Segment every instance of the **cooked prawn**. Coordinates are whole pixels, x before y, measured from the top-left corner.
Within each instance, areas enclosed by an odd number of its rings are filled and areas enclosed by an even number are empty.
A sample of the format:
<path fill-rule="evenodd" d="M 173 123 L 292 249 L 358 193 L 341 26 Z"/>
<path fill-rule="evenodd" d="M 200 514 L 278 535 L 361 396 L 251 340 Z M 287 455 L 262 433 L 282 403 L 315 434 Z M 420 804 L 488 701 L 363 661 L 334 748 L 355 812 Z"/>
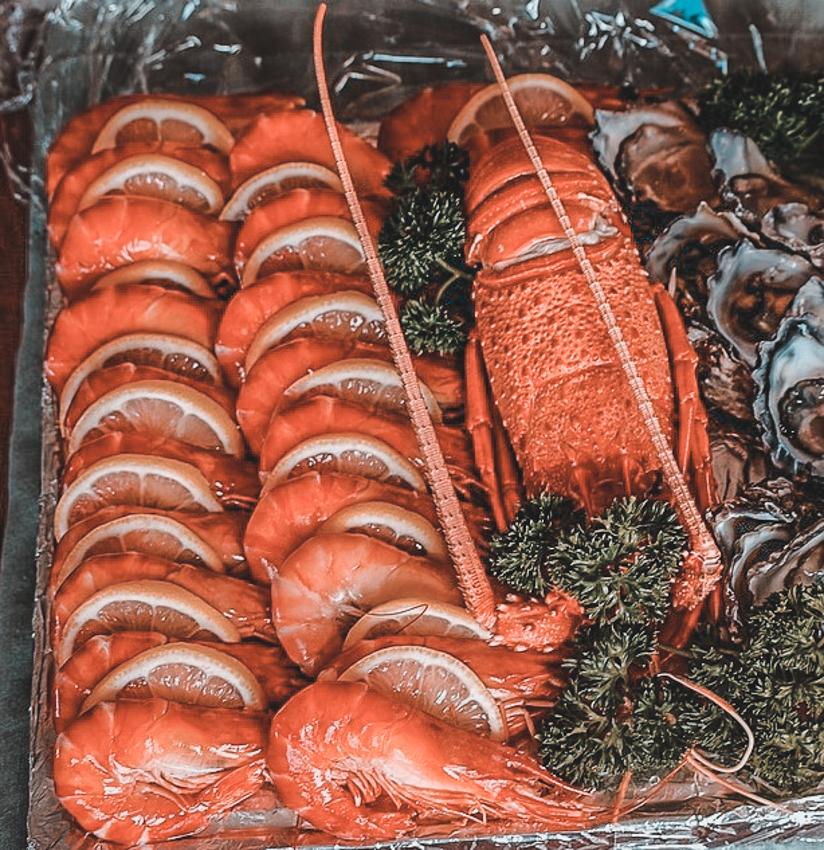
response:
<path fill-rule="evenodd" d="M 149 649 L 172 642 L 171 638 L 157 631 L 126 631 L 105 635 L 96 635 L 78 648 L 56 672 L 54 679 L 54 729 L 59 733 L 80 713 L 84 702 L 95 686 L 108 673 L 124 662 Z M 261 685 L 270 705 L 276 708 L 309 682 L 278 645 L 249 642 L 242 642 L 234 644 L 205 641 L 191 641 L 196 644 L 216 649 L 231 656 L 246 665 Z"/>
<path fill-rule="evenodd" d="M 603 810 L 593 805 L 584 793 L 573 789 L 540 768 L 535 761 L 506 746 L 452 726 L 359 683 L 319 682 L 300 691 L 279 710 L 272 721 L 267 756 L 269 772 L 282 801 L 315 827 L 343 840 L 369 842 L 451 833 L 462 822 L 482 822 L 485 833 L 528 823 L 535 828 L 580 830 L 604 818 Z"/>
<path fill-rule="evenodd" d="M 180 564 L 166 559 L 133 552 L 107 555 L 97 555 L 86 559 L 66 579 L 55 594 L 52 606 L 52 641 L 55 646 L 59 643 L 64 625 L 76 608 L 98 591 L 117 583 L 150 579 L 170 582 L 195 594 L 220 612 L 235 625 L 241 637 L 257 637 L 273 643 L 277 641 L 271 618 L 268 591 L 246 580 L 232 577 L 188 564 Z"/>
<path fill-rule="evenodd" d="M 246 379 L 245 361 L 248 349 L 258 332 L 268 319 L 290 304 L 306 297 L 326 294 L 337 291 L 356 291 L 369 295 L 373 292 L 371 283 L 367 277 L 319 271 L 300 270 L 285 272 L 276 272 L 258 280 L 251 286 L 240 289 L 230 298 L 221 319 L 215 344 L 215 353 L 230 383 L 237 386 Z"/>
<path fill-rule="evenodd" d="M 45 373 L 56 393 L 60 392 L 74 369 L 99 346 L 122 335 L 138 332 L 179 335 L 209 349 L 213 348 L 220 315 L 220 305 L 216 302 L 206 301 L 188 293 L 170 290 L 158 285 L 139 285 L 121 284 L 97 290 L 61 309 L 56 318 L 50 334 L 45 363 Z"/>
<path fill-rule="evenodd" d="M 269 714 L 241 709 L 205 708 L 158 700 L 121 700 L 100 703 L 76 719 L 56 739 L 53 770 L 55 791 L 59 801 L 86 831 L 103 839 L 131 846 L 153 843 L 202 831 L 214 820 L 257 791 L 266 779 L 265 752 Z"/>
<path fill-rule="evenodd" d="M 216 286 L 231 278 L 230 244 L 234 231 L 233 225 L 193 211 L 173 202 L 137 196 L 115 195 L 103 198 L 92 206 L 74 215 L 67 227 L 56 266 L 57 277 L 67 297 L 75 297 L 103 274 L 136 261 L 161 259 L 184 263 L 199 271 Z"/>
<path fill-rule="evenodd" d="M 391 353 L 387 346 L 340 340 L 328 340 L 311 337 L 300 337 L 274 347 L 261 356 L 249 373 L 238 394 L 237 419 L 252 452 L 259 455 L 268 424 L 273 413 L 282 402 L 282 397 L 290 385 L 305 375 L 346 358 L 379 360 L 384 363 L 391 362 Z M 461 404 L 462 384 L 459 372 L 453 366 L 429 357 L 416 358 L 420 379 L 429 389 L 442 408 L 453 409 Z"/>
<path fill-rule="evenodd" d="M 533 718 L 552 706 L 567 680 L 560 667 L 566 652 L 561 648 L 548 653 L 533 650 L 517 651 L 502 645 L 493 645 L 478 639 L 431 635 L 400 634 L 359 641 L 336 657 L 319 675 L 319 679 L 334 680 L 361 658 L 385 647 L 408 645 L 421 646 L 447 653 L 459 659 L 480 677 L 500 705 L 506 722 L 507 740 L 527 729 L 532 730 Z"/>
<path fill-rule="evenodd" d="M 294 160 L 316 162 L 336 170 L 336 163 L 321 114 L 310 110 L 293 110 L 263 114 L 245 128 L 238 138 L 230 154 L 230 163 L 235 187 L 238 186 L 251 176 L 272 165 Z M 387 197 L 388 193 L 383 184 L 391 168 L 390 160 L 346 127 L 340 127 L 341 142 L 355 182 L 361 196 Z"/>
<path fill-rule="evenodd" d="M 236 459 L 222 452 L 195 447 L 170 437 L 161 437 L 138 433 L 111 431 L 85 443 L 67 459 L 63 475 L 64 490 L 84 470 L 99 460 L 120 454 L 135 454 L 156 455 L 185 462 L 198 468 L 208 481 L 212 490 L 223 505 L 229 507 L 250 506 L 256 503 L 259 491 L 258 479 L 254 465 L 250 462 Z"/>
<path fill-rule="evenodd" d="M 364 433 L 380 438 L 422 468 L 417 439 L 408 418 L 372 410 L 368 407 L 335 396 L 317 395 L 287 406 L 271 418 L 260 451 L 259 468 L 262 481 L 283 455 L 301 441 L 317 435 L 343 431 Z M 469 478 L 472 462 L 464 433 L 454 428 L 441 425 L 436 430 L 448 465 L 457 480 Z"/>
<path fill-rule="evenodd" d="M 126 505 L 110 505 L 99 510 L 73 525 L 59 541 L 54 553 L 50 575 L 50 592 L 54 591 L 80 560 L 93 555 L 130 551 L 165 557 L 168 550 L 163 544 L 176 545 L 165 532 L 167 527 L 183 526 L 202 541 L 217 556 L 225 572 L 241 576 L 247 570 L 242 540 L 249 515 L 239 511 L 223 512 L 165 511 L 155 508 Z M 207 566 L 193 553 L 185 552 L 177 556 L 177 560 L 199 566 Z"/>
<path fill-rule="evenodd" d="M 183 96 L 168 94 L 139 94 L 123 96 L 102 102 L 72 117 L 55 140 L 48 155 L 46 168 L 48 198 L 52 197 L 64 174 L 81 160 L 90 155 L 96 139 L 102 127 L 115 113 L 125 106 L 143 100 L 183 100 Z M 215 113 L 236 136 L 245 126 L 261 112 L 295 108 L 303 105 L 303 99 L 292 95 L 273 93 L 269 94 L 235 94 L 231 97 L 207 95 L 203 96 L 186 95 L 185 100 L 206 108 Z"/>
<path fill-rule="evenodd" d="M 128 157 L 148 153 L 169 156 L 198 167 L 211 177 L 224 191 L 228 191 L 229 181 L 228 161 L 225 156 L 204 148 L 191 147 L 169 142 L 137 142 L 101 151 L 78 162 L 62 178 L 49 205 L 48 222 L 49 235 L 54 247 L 59 248 L 62 243 L 68 223 L 77 211 L 79 203 L 89 184 L 113 165 Z"/>
<path fill-rule="evenodd" d="M 346 532 L 314 535 L 303 542 L 282 564 L 272 579 L 272 614 L 279 640 L 290 657 L 306 674 L 313 675 L 341 650 L 347 629 L 367 610 L 382 602 L 414 593 L 424 599 L 458 604 L 462 601 L 451 566 L 414 555 L 374 537 L 359 533 Z"/>
<path fill-rule="evenodd" d="M 249 520 L 244 538 L 244 549 L 252 578 L 261 583 L 269 583 L 291 553 L 327 520 L 342 508 L 358 503 L 373 501 L 387 501 L 419 514 L 433 524 L 437 524 L 437 516 L 431 497 L 402 487 L 359 476 L 329 471 L 311 471 L 278 483 L 265 489 Z"/>
<path fill-rule="evenodd" d="M 319 216 L 331 216 L 352 219 L 344 194 L 329 189 L 315 188 L 296 188 L 268 200 L 254 207 L 244 220 L 238 231 L 235 242 L 234 263 L 238 278 L 242 278 L 246 263 L 263 238 L 280 228 L 298 221 Z M 371 233 L 376 237 L 380 229 L 383 211 L 374 204 L 367 203 L 363 210 Z"/>

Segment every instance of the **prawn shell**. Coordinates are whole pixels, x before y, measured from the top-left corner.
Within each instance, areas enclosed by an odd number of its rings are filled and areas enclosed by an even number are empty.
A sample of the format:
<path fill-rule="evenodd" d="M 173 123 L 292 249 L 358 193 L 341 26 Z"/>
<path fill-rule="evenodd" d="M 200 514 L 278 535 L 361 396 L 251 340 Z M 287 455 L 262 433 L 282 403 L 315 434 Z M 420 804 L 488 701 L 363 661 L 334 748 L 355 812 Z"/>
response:
<path fill-rule="evenodd" d="M 170 201 L 131 195 L 110 195 L 73 216 L 67 227 L 55 269 L 63 292 L 70 298 L 76 297 L 102 275 L 134 262 L 161 259 L 182 263 L 195 269 L 217 287 L 231 277 L 231 245 L 234 234 L 234 225 L 193 211 Z"/>
<path fill-rule="evenodd" d="M 222 309 L 218 303 L 204 300 L 193 295 L 150 284 L 119 284 L 94 291 L 64 307 L 57 315 L 49 339 L 44 367 L 46 376 L 55 391 L 60 392 L 74 369 L 99 346 L 122 335 L 138 332 L 152 332 L 160 334 L 176 334 L 212 350 Z"/>
<path fill-rule="evenodd" d="M 312 217 L 334 217 L 352 220 L 349 206 L 344 195 L 332 189 L 312 188 L 295 188 L 259 204 L 250 211 L 239 228 L 235 242 L 234 263 L 238 278 L 242 278 L 247 263 L 254 250 L 266 236 L 283 227 Z M 367 227 L 376 241 L 385 210 L 374 202 L 364 200 L 362 207 Z"/>
<path fill-rule="evenodd" d="M 371 501 L 387 501 L 419 514 L 437 527 L 438 520 L 436 511 L 430 495 L 417 493 L 402 487 L 358 476 L 328 471 L 311 471 L 279 483 L 264 491 L 249 520 L 244 538 L 244 549 L 252 578 L 261 583 L 271 582 L 286 559 L 298 546 L 314 534 L 320 525 L 344 507 L 354 504 Z"/>
<path fill-rule="evenodd" d="M 110 431 L 85 443 L 66 460 L 63 476 L 63 487 L 68 486 L 82 470 L 99 460 L 119 454 L 139 454 L 156 455 L 179 460 L 196 466 L 208 480 L 214 493 L 227 507 L 247 506 L 256 503 L 259 490 L 255 466 L 251 462 L 237 459 L 222 452 L 199 448 L 170 437 L 161 437 L 133 432 Z"/>
<path fill-rule="evenodd" d="M 543 710 L 553 704 L 568 680 L 560 665 L 569 652 L 561 650 L 546 652 L 534 650 L 517 651 L 505 645 L 493 645 L 476 638 L 459 638 L 435 634 L 427 635 L 406 634 L 402 632 L 396 635 L 386 635 L 371 639 L 361 640 L 335 658 L 318 676 L 319 680 L 336 680 L 354 663 L 380 649 L 398 646 L 421 646 L 449 654 L 466 664 L 482 681 L 501 705 L 506 718 L 508 738 L 526 729 L 525 717 L 530 701 L 539 701 Z M 513 712 L 512 707 L 519 707 L 521 711 Z"/>
<path fill-rule="evenodd" d="M 249 371 L 247 379 L 240 389 L 237 404 L 237 419 L 249 447 L 255 455 L 259 455 L 270 419 L 283 402 L 283 394 L 292 383 L 315 370 L 347 358 L 367 358 L 392 363 L 392 356 L 388 346 L 345 340 L 329 340 L 308 336 L 293 339 L 278 345 L 264 353 Z M 427 385 L 442 408 L 450 410 L 460 406 L 463 401 L 462 377 L 455 366 L 442 358 L 422 356 L 414 359 L 419 378 Z"/>
<path fill-rule="evenodd" d="M 247 124 L 263 111 L 300 108 L 304 103 L 302 98 L 287 94 L 274 93 L 270 94 L 235 94 L 231 97 L 207 95 L 203 96 L 193 95 L 182 96 L 169 94 L 142 94 L 121 96 L 98 104 L 73 116 L 56 138 L 48 154 L 46 166 L 48 198 L 52 197 L 65 173 L 90 154 L 97 136 L 104 125 L 115 113 L 125 106 L 148 99 L 157 99 L 190 102 L 208 109 L 216 114 L 236 136 Z"/>
<path fill-rule="evenodd" d="M 55 732 L 60 733 L 80 712 L 83 704 L 96 685 L 111 671 L 146 650 L 175 642 L 161 632 L 145 631 L 127 631 L 94 636 L 75 651 L 55 674 L 53 691 Z M 270 705 L 278 706 L 308 683 L 278 645 L 242 642 L 235 644 L 207 641 L 188 641 L 193 644 L 218 650 L 231 656 L 245 665 L 259 682 Z"/>
<path fill-rule="evenodd" d="M 580 830 L 606 819 L 604 810 L 592 805 L 588 796 L 564 785 L 527 756 L 507 746 L 457 728 L 360 683 L 318 682 L 295 694 L 273 718 L 267 750 L 267 764 L 271 778 L 283 803 L 318 828 L 342 840 L 365 842 L 388 841 L 411 837 L 453 834 L 460 823 L 482 823 L 483 833 L 518 830 L 520 823 L 536 824 L 537 830 Z"/>
<path fill-rule="evenodd" d="M 386 115 L 381 122 L 376 146 L 393 162 L 404 160 L 417 153 L 426 146 L 440 143 L 446 138 L 450 125 L 462 107 L 479 91 L 486 87 L 487 83 L 463 82 L 454 82 L 428 87 L 405 100 Z"/>
<path fill-rule="evenodd" d="M 373 537 L 357 532 L 319 534 L 307 539 L 283 563 L 272 580 L 272 615 L 280 642 L 291 659 L 308 675 L 314 675 L 340 652 L 346 632 L 362 613 L 383 602 L 413 594 L 421 598 L 461 605 L 462 601 L 453 569 L 437 562 L 413 555 Z"/>
<path fill-rule="evenodd" d="M 312 437 L 335 432 L 357 432 L 373 436 L 385 442 L 423 471 L 423 461 L 420 456 L 419 445 L 410 420 L 406 417 L 373 411 L 365 406 L 336 397 L 317 395 L 280 409 L 270 420 L 260 451 L 259 466 L 262 482 L 285 453 L 301 442 Z M 464 433 L 448 426 L 434 426 L 447 464 L 465 478 L 469 473 L 472 463 Z"/>
<path fill-rule="evenodd" d="M 177 159 L 201 169 L 219 185 L 225 194 L 229 190 L 230 178 L 227 157 L 206 148 L 197 148 L 169 142 L 148 142 L 144 143 L 133 143 L 106 149 L 82 159 L 65 174 L 57 187 L 49 207 L 48 220 L 48 232 L 53 245 L 59 249 L 72 216 L 76 213 L 81 198 L 91 183 L 108 169 L 127 157 L 143 154 L 156 154 Z"/>
<path fill-rule="evenodd" d="M 59 802 L 85 830 L 105 840 L 130 846 L 148 844 L 199 833 L 216 819 L 255 793 L 265 781 L 265 756 L 269 719 L 268 713 L 245 710 L 197 707 L 159 700 L 120 700 L 100 703 L 73 721 L 56 739 L 53 767 L 54 789 Z"/>
<path fill-rule="evenodd" d="M 293 110 L 261 114 L 243 130 L 230 153 L 230 162 L 235 188 L 250 177 L 271 166 L 290 161 L 307 161 L 319 163 L 337 172 L 337 167 L 322 115 L 310 110 Z M 385 197 L 389 194 L 383 183 L 393 165 L 387 157 L 346 127 L 339 125 L 338 130 L 344 154 L 359 195 Z"/>
<path fill-rule="evenodd" d="M 215 354 L 226 375 L 227 380 L 234 386 L 238 386 L 246 379 L 245 360 L 248 349 L 260 329 L 269 318 L 287 306 L 305 297 L 343 291 L 356 291 L 372 296 L 373 292 L 372 284 L 367 277 L 335 273 L 303 270 L 276 272 L 257 281 L 253 285 L 237 290 L 229 300 L 219 324 L 215 346 Z"/>
<path fill-rule="evenodd" d="M 75 609 L 95 593 L 113 584 L 147 579 L 168 581 L 195 594 L 219 611 L 235 625 L 242 637 L 256 637 L 276 644 L 277 639 L 272 623 L 267 590 L 243 579 L 228 576 L 204 568 L 134 552 L 107 555 L 96 555 L 85 560 L 69 575 L 55 594 L 52 607 L 52 636 L 54 645 L 58 645 L 65 622 Z"/>
<path fill-rule="evenodd" d="M 174 510 L 170 511 L 146 506 L 111 505 L 101 509 L 72 525 L 56 546 L 50 573 L 50 595 L 57 591 L 56 579 L 60 575 L 63 564 L 74 548 L 85 536 L 101 525 L 135 514 L 157 515 L 169 518 L 182 524 L 206 542 L 219 556 L 227 572 L 240 575 L 247 569 L 243 549 L 243 538 L 249 514 L 239 511 L 205 512 Z M 101 551 L 90 551 L 88 556 L 104 553 Z"/>

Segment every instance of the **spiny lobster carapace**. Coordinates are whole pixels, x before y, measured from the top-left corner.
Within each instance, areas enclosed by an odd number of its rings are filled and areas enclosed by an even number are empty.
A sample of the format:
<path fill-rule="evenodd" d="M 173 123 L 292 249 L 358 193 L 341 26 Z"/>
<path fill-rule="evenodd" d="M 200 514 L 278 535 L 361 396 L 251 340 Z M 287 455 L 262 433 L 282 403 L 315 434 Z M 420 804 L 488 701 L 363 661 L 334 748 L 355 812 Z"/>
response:
<path fill-rule="evenodd" d="M 670 627 L 669 637 L 683 640 L 702 602 L 717 578 L 718 556 L 701 514 L 716 499 L 703 412 L 694 373 L 695 360 L 679 317 L 666 291 L 649 284 L 620 206 L 585 145 L 573 146 L 549 137 L 528 135 L 488 42 L 486 48 L 519 135 L 493 147 L 474 164 L 467 189 L 469 260 L 480 265 L 474 284 L 476 345 L 481 350 L 496 409 L 518 461 L 527 496 L 548 490 L 574 497 L 592 516 L 618 495 L 650 495 L 660 490 L 672 500 L 690 536 L 691 549 L 675 591 L 674 607 L 692 612 Z M 513 509 L 506 499 L 508 481 L 485 470 L 498 516 L 510 520 Z M 483 442 L 494 440 L 484 425 L 496 423 L 490 413 L 469 411 L 469 424 Z M 480 369 L 467 376 L 474 388 L 466 397 L 480 398 Z M 495 456 L 491 445 L 480 456 Z M 468 361 L 478 365 L 477 349 Z"/>
<path fill-rule="evenodd" d="M 481 265 L 475 284 L 476 342 L 467 355 L 469 364 L 486 362 L 496 412 L 473 410 L 471 400 L 485 395 L 479 384 L 481 368 L 469 373 L 467 392 L 468 424 L 479 447 L 479 466 L 501 519 L 507 516 L 504 496 L 510 484 L 488 461 L 498 455 L 493 423 L 499 414 L 514 449 L 528 494 L 548 488 L 574 497 L 592 514 L 616 496 L 661 491 L 671 497 L 690 535 L 691 551 L 676 587 L 674 606 L 692 613 L 672 629 L 674 639 L 683 638 L 707 594 L 717 581 L 718 553 L 689 490 L 693 485 L 705 510 L 715 499 L 703 413 L 694 376 L 694 360 L 677 312 L 665 292 L 650 288 L 618 202 L 589 154 L 551 139 L 539 138 L 537 149 L 527 133 L 488 41 L 486 48 L 520 137 L 497 144 L 473 167 L 467 194 L 469 217 L 469 259 Z M 409 399 L 409 408 L 429 471 L 429 480 L 468 606 L 479 622 L 493 629 L 500 640 L 520 646 L 547 647 L 571 636 L 580 619 L 581 608 L 562 593 L 545 600 L 498 604 L 457 505 L 418 386 L 376 252 L 364 224 L 359 228 L 376 294 L 386 316 L 388 335 Z M 336 157 L 355 221 L 362 217 L 341 150 Z M 318 73 L 322 103 L 334 149 L 334 122 L 321 66 Z"/>

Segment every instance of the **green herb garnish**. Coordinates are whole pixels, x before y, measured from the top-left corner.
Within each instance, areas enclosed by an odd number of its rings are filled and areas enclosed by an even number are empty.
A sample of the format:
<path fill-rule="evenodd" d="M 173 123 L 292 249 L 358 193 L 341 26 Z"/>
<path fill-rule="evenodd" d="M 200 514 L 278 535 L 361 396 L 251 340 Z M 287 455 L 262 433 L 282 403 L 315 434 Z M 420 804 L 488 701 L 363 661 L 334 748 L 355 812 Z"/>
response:
<path fill-rule="evenodd" d="M 452 142 L 447 141 L 442 144 L 428 146 L 408 159 L 395 165 L 386 180 L 386 185 L 396 195 L 394 209 L 384 222 L 378 238 L 378 252 L 388 283 L 402 297 L 401 324 L 410 349 L 417 354 L 431 353 L 450 354 L 458 352 L 465 343 L 471 314 L 470 287 L 474 272 L 465 264 L 466 218 L 464 195 L 464 185 L 468 176 L 468 154 Z"/>
<path fill-rule="evenodd" d="M 523 503 L 507 530 L 494 536 L 491 541 L 489 566 L 491 573 L 508 586 L 516 591 L 539 597 L 545 596 L 552 582 L 549 576 L 550 562 L 561 532 L 582 524 L 585 516 L 583 511 L 577 510 L 570 499 L 553 494 L 543 493 Z"/>
<path fill-rule="evenodd" d="M 665 616 L 668 606 L 670 581 L 677 571 L 686 546 L 686 536 L 671 507 L 661 500 L 628 498 L 615 501 L 601 516 L 593 518 L 589 526 L 574 529 L 559 541 L 552 558 L 551 572 L 554 583 L 577 599 L 584 608 L 588 617 L 607 624 L 614 621 L 631 622 L 659 622 Z"/>
<path fill-rule="evenodd" d="M 723 126 L 738 130 L 754 140 L 763 154 L 780 167 L 804 161 L 821 170 L 820 163 L 812 161 L 817 158 L 818 146 L 824 124 L 824 73 L 800 74 L 738 72 L 712 80 L 699 94 L 700 120 L 707 131 Z"/>

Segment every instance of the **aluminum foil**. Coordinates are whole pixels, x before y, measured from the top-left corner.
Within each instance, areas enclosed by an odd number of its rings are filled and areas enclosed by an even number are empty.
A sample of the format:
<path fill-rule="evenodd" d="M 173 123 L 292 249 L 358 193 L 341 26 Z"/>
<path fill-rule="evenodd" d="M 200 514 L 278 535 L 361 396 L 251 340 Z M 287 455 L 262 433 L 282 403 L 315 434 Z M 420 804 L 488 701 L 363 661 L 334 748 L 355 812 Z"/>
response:
<path fill-rule="evenodd" d="M 440 0 L 332 0 L 327 18 L 326 61 L 338 117 L 368 130 L 389 109 L 419 87 L 439 81 L 491 79 L 478 39 L 480 31 L 489 35 L 508 74 L 543 69 L 572 80 L 667 88 L 686 95 L 716 73 L 741 68 L 814 68 L 824 41 L 824 5 L 817 0 L 736 2 L 729 0 L 625 0 L 621 2 L 578 2 L 574 0 Z M 296 93 L 317 104 L 311 60 L 311 29 L 315 4 L 289 0 L 273 4 L 264 0 L 67 0 L 55 6 L 48 2 L 11 4 L 0 2 L 0 110 L 30 109 L 35 141 L 32 164 L 4 160 L 23 196 L 31 201 L 29 296 L 45 308 L 31 311 L 23 334 L 35 342 L 21 367 L 40 372 L 43 340 L 59 303 L 45 232 L 43 184 L 46 150 L 63 124 L 80 109 L 117 94 L 152 91 L 188 94 L 280 90 Z M 717 791 L 686 776 L 670 790 L 671 796 L 643 815 L 585 833 L 488 835 L 483 825 L 448 838 L 416 841 L 419 846 L 493 847 L 507 843 L 526 848 L 691 848 L 814 845 L 824 841 L 824 796 L 811 796 L 779 808 L 730 807 Z M 57 447 L 51 394 L 44 388 L 40 518 L 30 563 L 37 572 L 34 604 L 32 717 L 29 845 L 34 848 L 105 847 L 105 843 L 80 837 L 55 798 L 50 778 L 51 730 L 48 681 L 51 671 L 46 639 L 45 584 L 53 548 L 49 533 L 56 493 Z M 296 840 L 294 815 L 278 811 L 230 818 L 210 834 L 169 844 L 183 850 L 288 846 Z M 17 397 L 17 409 L 40 399 Z"/>

